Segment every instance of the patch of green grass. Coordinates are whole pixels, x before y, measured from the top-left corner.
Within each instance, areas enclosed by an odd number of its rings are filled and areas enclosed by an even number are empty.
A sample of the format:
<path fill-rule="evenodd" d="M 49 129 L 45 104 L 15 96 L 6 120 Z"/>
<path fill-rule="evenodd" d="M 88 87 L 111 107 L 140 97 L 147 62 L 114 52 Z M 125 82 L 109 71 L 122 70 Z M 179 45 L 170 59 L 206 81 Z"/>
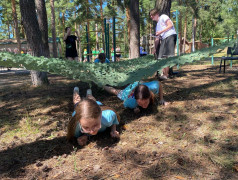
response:
<path fill-rule="evenodd" d="M 231 169 L 235 161 L 234 160 L 234 155 L 233 155 L 230 153 L 221 153 L 217 152 L 219 153 L 212 153 L 208 155 L 209 159 L 215 164 L 217 164 L 221 166 L 226 168 L 230 168 Z"/>
<path fill-rule="evenodd" d="M 28 134 L 36 134 L 40 132 L 39 130 L 39 126 L 38 124 L 33 122 L 32 118 L 26 113 L 25 117 L 22 118 L 22 122 L 20 124 L 16 125 L 8 124 L 4 126 L 5 131 L 6 131 L 2 137 L 1 138 L 2 142 L 11 142 L 15 136 L 20 137 L 26 137 L 30 135 Z M 16 127 L 11 127 L 14 126 Z"/>
<path fill-rule="evenodd" d="M 77 158 L 76 157 L 77 147 L 74 147 L 73 150 L 72 154 L 74 166 L 74 171 L 76 172 L 80 171 L 77 167 Z"/>

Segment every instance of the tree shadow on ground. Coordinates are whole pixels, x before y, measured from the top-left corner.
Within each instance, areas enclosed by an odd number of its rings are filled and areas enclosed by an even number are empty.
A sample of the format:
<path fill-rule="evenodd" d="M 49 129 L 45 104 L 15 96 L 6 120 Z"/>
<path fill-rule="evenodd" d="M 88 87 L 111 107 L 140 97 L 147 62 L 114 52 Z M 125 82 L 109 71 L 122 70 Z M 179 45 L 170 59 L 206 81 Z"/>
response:
<path fill-rule="evenodd" d="M 186 99 L 187 100 L 193 100 L 198 97 L 194 97 L 193 95 L 194 93 L 198 93 L 202 95 L 199 96 L 199 100 L 200 99 L 215 98 L 223 96 L 224 97 L 230 97 L 230 95 L 225 95 L 224 92 L 214 92 L 204 93 L 206 92 L 208 88 L 218 85 L 220 83 L 228 84 L 229 83 L 233 81 L 235 80 L 233 79 L 238 79 L 238 73 L 236 76 L 232 77 L 228 77 L 222 80 L 217 80 L 217 81 L 206 84 L 204 84 L 187 88 L 179 88 L 178 90 L 171 93 L 168 93 L 165 98 L 174 101 L 182 101 Z M 227 92 L 234 93 L 234 89 L 232 89 Z M 237 98 L 238 98 L 238 94 L 236 93 L 233 95 Z M 180 82 L 180 86 L 183 87 L 182 82 Z"/>
<path fill-rule="evenodd" d="M 38 162 L 36 161 L 43 161 L 55 157 L 53 156 L 57 156 L 65 154 L 70 154 L 73 150 L 73 145 L 67 142 L 66 137 L 60 137 L 50 140 L 41 140 L 33 142 L 34 143 L 25 144 L 15 147 L 9 148 L 6 150 L 0 152 L 0 174 L 4 174 L 7 173 L 9 178 L 17 178 L 19 174 L 15 173 L 20 169 L 23 168 L 28 165 L 33 164 Z M 10 172 L 15 172 L 13 173 Z"/>

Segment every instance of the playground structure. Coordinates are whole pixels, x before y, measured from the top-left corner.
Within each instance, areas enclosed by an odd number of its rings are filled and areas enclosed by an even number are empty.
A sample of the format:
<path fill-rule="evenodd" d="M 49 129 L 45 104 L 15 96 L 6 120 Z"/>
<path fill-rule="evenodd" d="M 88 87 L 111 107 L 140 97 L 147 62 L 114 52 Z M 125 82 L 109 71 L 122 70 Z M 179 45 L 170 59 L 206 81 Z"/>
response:
<path fill-rule="evenodd" d="M 97 55 L 102 52 L 106 54 L 106 58 L 111 59 L 110 55 L 113 53 L 109 50 L 113 48 L 114 57 L 116 57 L 116 53 L 124 53 L 122 52 L 116 52 L 117 43 L 118 44 L 119 44 L 124 41 L 116 41 L 116 38 L 117 34 L 121 33 L 122 30 L 118 29 L 116 29 L 116 24 L 118 24 L 122 22 L 122 19 L 118 17 L 115 17 L 111 18 L 104 18 L 102 23 L 101 21 L 101 31 L 96 29 L 95 31 L 92 31 L 89 29 L 89 22 L 92 21 L 88 19 L 87 21 L 87 25 L 85 26 L 86 42 L 86 43 L 80 45 L 86 46 L 86 50 L 87 49 L 86 53 L 83 53 L 85 57 L 86 56 L 88 62 L 90 62 L 90 57 L 93 56 Z M 94 33 L 95 32 L 96 33 L 96 37 L 97 37 L 96 41 L 97 42 L 91 42 L 90 39 L 90 33 Z M 99 40 L 99 36 L 101 33 L 101 41 L 98 41 L 97 40 Z M 90 49 L 94 48 L 96 49 L 94 52 Z M 101 47 L 97 44 L 102 44 Z M 103 50 L 100 53 L 99 49 Z M 112 38 L 112 44 L 110 40 Z M 95 46 L 92 46 L 92 44 L 95 44 Z M 109 35 L 113 34 L 112 35 L 112 37 Z"/>
<path fill-rule="evenodd" d="M 122 33 L 122 29 L 116 29 L 116 25 L 122 22 L 123 19 L 122 19 L 118 17 L 115 17 L 111 18 L 104 18 L 102 23 L 101 21 L 101 26 L 103 26 L 101 31 L 96 29 L 97 30 L 93 31 L 89 30 L 88 25 L 91 20 L 87 20 L 87 24 L 85 27 L 86 39 L 86 43 L 85 43 L 81 45 L 86 45 L 87 53 L 84 53 L 84 56 L 86 56 L 88 62 L 90 61 L 90 57 L 93 56 L 98 55 L 100 52 L 97 44 L 101 44 L 103 51 L 101 52 L 105 52 L 107 59 L 111 59 L 113 55 L 112 55 L 114 52 L 114 57 L 116 56 L 116 52 L 115 50 L 118 44 L 122 43 L 124 41 L 117 41 L 117 34 Z M 154 47 L 154 38 L 150 33 L 149 35 L 145 35 L 141 37 L 140 42 L 140 46 L 144 48 L 147 53 L 151 55 Z M 178 18 L 179 12 L 178 10 L 174 10 L 170 12 L 175 14 L 175 18 L 174 22 L 176 29 L 177 37 L 177 41 L 175 49 L 175 56 L 179 56 L 181 52 L 181 48 L 183 43 L 183 39 L 179 39 L 178 33 L 179 35 L 178 26 L 179 21 Z M 95 32 L 97 37 L 100 32 L 101 36 L 102 34 L 101 41 L 97 42 L 91 42 L 90 39 L 90 33 L 92 33 Z M 200 49 L 209 47 L 209 45 L 201 42 L 202 41 L 195 41 L 194 43 L 195 49 L 199 50 Z M 192 53 L 193 43 L 191 42 L 186 41 L 185 44 L 185 53 Z M 96 54 L 94 50 L 94 54 L 91 49 L 96 47 Z M 118 52 L 120 53 L 124 53 L 125 56 L 125 49 L 124 52 Z M 96 45 L 91 47 L 92 44 Z M 115 51 L 111 52 L 111 50 L 112 49 Z"/>

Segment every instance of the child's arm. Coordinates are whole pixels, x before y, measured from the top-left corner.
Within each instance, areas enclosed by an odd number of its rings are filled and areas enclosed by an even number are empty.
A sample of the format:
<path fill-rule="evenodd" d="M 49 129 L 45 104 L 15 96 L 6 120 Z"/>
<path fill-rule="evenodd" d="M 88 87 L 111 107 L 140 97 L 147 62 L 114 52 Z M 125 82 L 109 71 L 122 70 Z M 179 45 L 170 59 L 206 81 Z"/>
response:
<path fill-rule="evenodd" d="M 136 114 L 140 112 L 140 111 L 139 107 L 135 107 L 137 108 L 134 108 L 134 113 Z"/>
<path fill-rule="evenodd" d="M 86 135 L 84 135 L 77 138 L 78 145 L 79 144 L 81 146 L 82 146 L 86 145 L 88 140 L 88 136 Z"/>
<path fill-rule="evenodd" d="M 120 137 L 119 133 L 116 129 L 116 124 L 113 124 L 111 127 L 111 132 L 110 133 L 111 137 L 115 138 L 119 138 Z"/>
<path fill-rule="evenodd" d="M 169 104 L 168 102 L 164 101 L 163 94 L 163 88 L 161 83 L 160 82 L 159 89 L 159 103 L 160 105 L 164 105 L 165 106 Z"/>
<path fill-rule="evenodd" d="M 70 28 L 69 28 L 66 33 L 64 37 L 64 40 L 66 40 L 70 33 Z"/>

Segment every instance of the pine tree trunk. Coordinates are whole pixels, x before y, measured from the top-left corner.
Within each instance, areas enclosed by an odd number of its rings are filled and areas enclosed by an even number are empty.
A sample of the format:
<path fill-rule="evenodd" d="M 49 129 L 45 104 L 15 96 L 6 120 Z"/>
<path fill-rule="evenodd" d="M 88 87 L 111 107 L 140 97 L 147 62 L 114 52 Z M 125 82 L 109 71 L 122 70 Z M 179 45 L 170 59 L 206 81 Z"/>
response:
<path fill-rule="evenodd" d="M 45 51 L 41 33 L 37 19 L 35 7 L 35 2 L 31 0 L 20 0 L 20 8 L 23 25 L 25 30 L 27 39 L 28 45 L 31 50 L 32 54 L 30 55 L 36 56 L 38 57 L 46 55 Z M 31 71 L 31 76 L 33 85 L 36 86 L 44 85 L 48 85 L 49 83 L 47 76 L 47 73 L 43 72 Z"/>
<path fill-rule="evenodd" d="M 56 36 L 55 21 L 55 13 L 54 4 L 54 0 L 50 0 L 51 14 L 51 25 L 52 35 L 52 39 L 53 43 L 52 41 L 53 49 L 53 57 L 56 58 L 57 58 L 57 49 Z"/>
<path fill-rule="evenodd" d="M 195 21 L 193 16 L 192 23 L 192 39 L 191 37 L 192 41 L 192 52 L 196 51 L 195 50 L 195 27 L 194 29 L 195 25 L 194 27 Z"/>
<path fill-rule="evenodd" d="M 185 14 L 184 28 L 184 35 L 183 48 L 183 53 L 185 53 L 186 45 L 186 41 L 187 27 L 187 14 Z"/>
<path fill-rule="evenodd" d="M 18 22 L 16 8 L 15 0 L 11 0 L 12 6 L 12 10 L 14 22 L 15 32 L 16 37 L 18 46 L 18 50 L 20 54 L 21 52 L 21 46 L 20 35 L 19 31 Z"/>
<path fill-rule="evenodd" d="M 41 33 L 41 35 L 43 43 L 44 53 L 43 51 L 43 56 L 48 57 L 50 57 L 49 45 L 48 38 L 48 28 L 47 17 L 45 5 L 45 0 L 35 0 L 35 3 L 37 11 L 37 18 L 39 26 Z"/>
<path fill-rule="evenodd" d="M 65 29 L 65 14 L 66 13 L 62 12 L 62 21 L 63 33 L 62 33 L 64 37 Z"/>
<path fill-rule="evenodd" d="M 170 17 L 171 2 L 171 0 L 156 0 L 155 7 L 159 12 L 160 15 L 165 14 L 169 16 Z"/>
<path fill-rule="evenodd" d="M 126 10 L 127 24 L 127 29 L 128 43 L 128 47 L 130 44 L 130 37 L 129 39 L 130 35 L 130 28 L 131 30 L 130 23 L 130 10 L 128 6 L 126 6 Z M 131 57 L 130 47 L 129 50 L 129 57 Z"/>
<path fill-rule="evenodd" d="M 82 60 L 82 56 L 81 52 L 82 52 L 81 42 L 79 39 L 78 52 L 79 59 L 80 63 Z M 80 25 L 78 25 L 78 29 L 77 27 L 78 31 L 78 34 L 80 38 Z"/>
<path fill-rule="evenodd" d="M 22 19 L 21 21 L 21 32 L 23 36 L 23 39 L 26 39 L 26 35 L 24 29 Z"/>
<path fill-rule="evenodd" d="M 179 14 L 179 28 L 178 32 L 179 32 L 178 36 L 179 38 L 179 42 L 176 43 L 179 43 L 179 49 L 181 53 L 182 51 L 183 46 L 182 43 L 182 20 L 183 14 L 181 11 Z M 179 0 L 179 6 L 182 6 L 182 0 Z"/>
<path fill-rule="evenodd" d="M 11 32 L 10 34 L 11 30 L 10 32 L 10 26 L 9 21 L 7 21 L 8 33 L 8 37 L 10 40 L 11 36 Z"/>
<path fill-rule="evenodd" d="M 139 52 L 140 44 L 140 22 L 139 5 L 139 1 L 137 0 L 130 0 L 130 28 L 131 26 L 130 35 L 130 56 L 131 54 L 130 58 L 136 58 L 140 57 L 140 50 Z"/>
<path fill-rule="evenodd" d="M 200 42 L 202 42 L 202 32 L 203 28 L 202 23 L 200 23 L 200 27 L 199 38 Z M 201 22 L 201 21 L 200 20 L 200 22 Z"/>

